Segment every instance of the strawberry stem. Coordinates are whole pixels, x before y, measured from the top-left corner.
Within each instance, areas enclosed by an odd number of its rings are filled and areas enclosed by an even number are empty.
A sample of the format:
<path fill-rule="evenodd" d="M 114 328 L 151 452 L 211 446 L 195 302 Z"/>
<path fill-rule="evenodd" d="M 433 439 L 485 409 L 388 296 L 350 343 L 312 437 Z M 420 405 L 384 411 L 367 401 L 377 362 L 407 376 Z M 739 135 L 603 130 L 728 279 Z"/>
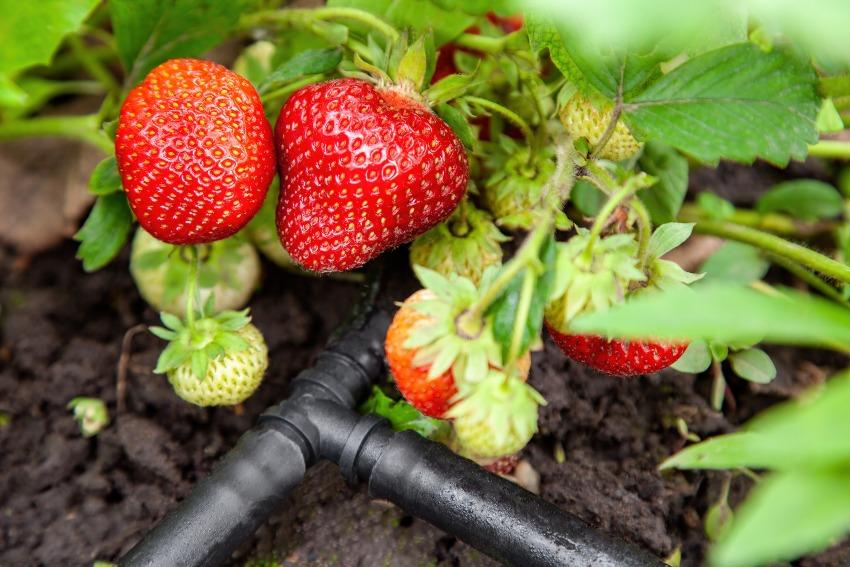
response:
<path fill-rule="evenodd" d="M 78 116 L 49 116 L 39 117 L 22 120 L 16 120 L 0 123 L 0 140 L 14 139 L 24 137 L 61 137 L 86 142 L 102 150 L 110 155 L 114 152 L 114 143 L 99 129 L 100 122 L 96 114 Z"/>
<path fill-rule="evenodd" d="M 850 160 L 850 143 L 839 140 L 822 140 L 814 144 L 808 146 L 808 156 L 829 159 Z"/>
<path fill-rule="evenodd" d="M 195 309 L 196 302 L 200 307 L 200 296 L 198 286 L 198 279 L 200 260 L 198 250 L 195 245 L 191 245 L 186 248 L 189 254 L 189 269 L 187 285 L 186 304 L 186 315 L 187 325 L 191 330 L 194 326 L 196 316 Z"/>
<path fill-rule="evenodd" d="M 497 37 L 491 37 L 475 34 L 463 33 L 452 42 L 459 47 L 469 49 L 491 55 L 496 55 L 504 51 L 509 36 Z"/>
<path fill-rule="evenodd" d="M 483 328 L 483 316 L 492 303 L 496 301 L 522 270 L 529 268 L 539 262 L 539 251 L 546 237 L 551 231 L 553 221 L 551 216 L 540 222 L 528 236 L 516 255 L 506 264 L 493 282 L 489 285 L 480 298 L 458 317 L 458 327 L 472 336 L 478 335 L 467 331 Z"/>
<path fill-rule="evenodd" d="M 791 242 L 772 234 L 726 221 L 700 220 L 694 225 L 694 232 L 711 235 L 748 244 L 779 256 L 782 256 L 822 274 L 845 283 L 850 283 L 850 267 L 801 245 Z"/>
<path fill-rule="evenodd" d="M 486 110 L 499 114 L 517 126 L 521 131 L 529 148 L 534 147 L 534 136 L 531 129 L 524 119 L 512 111 L 497 103 L 477 96 L 468 95 L 463 97 L 462 100 Z"/>
<path fill-rule="evenodd" d="M 261 95 L 261 100 L 263 104 L 267 104 L 275 100 L 283 98 L 308 85 L 324 80 L 326 76 L 323 74 L 313 74 L 288 84 L 274 91 Z"/>
<path fill-rule="evenodd" d="M 507 368 L 513 365 L 520 355 L 520 348 L 523 335 L 525 330 L 537 279 L 537 274 L 530 266 L 525 272 L 520 297 L 514 322 L 512 332 L 511 342 L 506 363 Z"/>
<path fill-rule="evenodd" d="M 606 224 L 607 220 L 621 203 L 628 198 L 637 190 L 638 186 L 632 183 L 627 183 L 611 196 L 597 215 L 591 228 L 588 244 L 584 252 L 585 259 L 589 261 L 592 258 L 593 248 L 601 233 Z"/>
<path fill-rule="evenodd" d="M 319 20 L 348 20 L 360 23 L 384 36 L 391 44 L 399 39 L 399 32 L 392 26 L 380 18 L 368 12 L 354 8 L 340 7 L 324 7 L 315 9 L 290 9 L 262 11 L 243 16 L 240 22 L 240 27 L 249 29 L 269 23 L 302 26 L 309 26 L 311 22 Z"/>
<path fill-rule="evenodd" d="M 113 75 L 103 63 L 101 60 L 93 56 L 89 50 L 89 46 L 83 44 L 79 36 L 73 34 L 67 37 L 70 48 L 87 72 L 102 85 L 107 92 L 117 95 L 121 91 L 121 87 Z"/>
<path fill-rule="evenodd" d="M 630 207 L 637 217 L 638 235 L 638 241 L 639 245 L 638 254 L 638 269 L 643 271 L 646 265 L 648 253 L 649 242 L 652 235 L 652 222 L 648 211 L 646 207 L 636 195 L 630 202 Z"/>
<path fill-rule="evenodd" d="M 785 236 L 793 236 L 799 238 L 808 238 L 822 234 L 832 232 L 839 224 L 833 220 L 804 221 L 779 213 L 763 213 L 753 210 L 736 208 L 729 216 L 724 218 L 725 221 Z M 682 206 L 678 217 L 680 222 L 698 222 L 704 219 L 712 220 L 697 204 L 687 203 Z"/>

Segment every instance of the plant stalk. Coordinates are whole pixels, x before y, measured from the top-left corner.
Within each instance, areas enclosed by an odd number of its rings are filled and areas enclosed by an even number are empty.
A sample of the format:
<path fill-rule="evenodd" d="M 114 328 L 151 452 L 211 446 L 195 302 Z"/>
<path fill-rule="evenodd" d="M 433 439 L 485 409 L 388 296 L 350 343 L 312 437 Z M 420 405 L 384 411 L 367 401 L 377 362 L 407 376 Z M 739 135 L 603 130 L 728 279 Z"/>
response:
<path fill-rule="evenodd" d="M 112 141 L 99 129 L 99 123 L 96 115 L 85 115 L 81 116 L 50 116 L 38 117 L 22 120 L 16 120 L 0 123 L 0 141 L 28 137 L 59 137 L 86 142 L 102 150 L 108 154 L 112 154 L 114 150 Z"/>
<path fill-rule="evenodd" d="M 809 221 L 800 221 L 789 216 L 777 213 L 760 213 L 753 210 L 736 208 L 733 214 L 724 220 L 736 224 L 750 227 L 785 236 L 794 236 L 802 238 L 806 238 L 820 234 L 830 232 L 836 228 L 837 223 L 831 220 Z M 678 216 L 678 220 L 684 222 L 698 222 L 702 220 L 712 220 L 702 211 L 698 205 L 688 203 L 683 205 Z"/>
<path fill-rule="evenodd" d="M 711 235 L 748 244 L 769 252 L 792 260 L 817 272 L 845 283 L 850 283 L 850 267 L 815 251 L 766 232 L 724 221 L 705 220 L 695 222 L 694 231 L 698 233 Z"/>
<path fill-rule="evenodd" d="M 490 100 L 475 96 L 464 96 L 462 100 L 490 111 L 498 113 L 518 127 L 522 132 L 526 142 L 529 147 L 533 147 L 534 143 L 534 136 L 532 131 L 528 124 L 517 114 L 503 106 Z"/>

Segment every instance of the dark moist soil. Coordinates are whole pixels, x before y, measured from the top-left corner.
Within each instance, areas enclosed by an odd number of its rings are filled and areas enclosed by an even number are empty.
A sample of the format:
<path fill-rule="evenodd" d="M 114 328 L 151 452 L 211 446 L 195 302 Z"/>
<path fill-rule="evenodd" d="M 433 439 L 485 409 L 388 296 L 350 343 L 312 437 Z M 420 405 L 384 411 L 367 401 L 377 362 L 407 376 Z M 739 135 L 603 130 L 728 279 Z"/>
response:
<path fill-rule="evenodd" d="M 267 265 L 265 283 L 252 302 L 254 318 L 270 344 L 270 370 L 260 390 L 240 409 L 201 409 L 178 400 L 162 377 L 151 374 L 161 343 L 145 332 L 134 338 L 128 368 L 127 411 L 116 416 L 115 375 L 124 332 L 140 323 L 154 324 L 156 316 L 140 299 L 127 273 L 126 256 L 98 274 L 84 274 L 74 256 L 74 245 L 69 243 L 29 260 L 0 247 L 0 296 L 2 331 L 0 346 L 0 418 L 0 469 L 0 565 L 90 565 L 94 559 L 113 560 L 125 552 L 201 479 L 265 408 L 282 397 L 287 381 L 308 364 L 357 299 L 357 288 L 351 284 L 298 277 Z M 663 558 L 680 546 L 684 565 L 701 565 L 706 545 L 701 518 L 720 489 L 725 473 L 658 473 L 657 464 L 687 443 L 674 425 L 679 418 L 700 438 L 727 432 L 762 409 L 821 380 L 848 361 L 822 352 L 796 349 L 770 349 L 779 373 L 773 384 L 755 387 L 734 378 L 729 382 L 733 402 L 722 416 L 706 404 L 710 379 L 670 371 L 629 381 L 597 374 L 569 361 L 547 340 L 544 352 L 535 353 L 531 382 L 549 401 L 541 411 L 540 432 L 523 454 L 541 475 L 541 496 L 604 531 L 646 547 Z M 285 566 L 348 566 L 493 565 L 492 561 L 457 540 L 391 506 L 369 501 L 363 488 L 349 489 L 333 465 L 315 466 L 288 503 L 231 560 L 237 566 L 251 559 L 273 558 Z M 97 396 L 107 401 L 114 422 L 95 438 L 83 439 L 66 406 L 74 396 Z M 736 179 L 743 191 L 751 182 L 741 172 L 723 168 L 715 176 L 698 172 L 696 190 Z M 807 566 L 850 565 L 850 547 L 845 544 L 801 563 Z M 401 300 L 415 285 L 406 275 L 388 288 L 383 301 Z M 738 503 L 752 483 L 740 475 L 733 480 L 732 501 Z M 396 254 L 397 273 L 406 273 Z"/>

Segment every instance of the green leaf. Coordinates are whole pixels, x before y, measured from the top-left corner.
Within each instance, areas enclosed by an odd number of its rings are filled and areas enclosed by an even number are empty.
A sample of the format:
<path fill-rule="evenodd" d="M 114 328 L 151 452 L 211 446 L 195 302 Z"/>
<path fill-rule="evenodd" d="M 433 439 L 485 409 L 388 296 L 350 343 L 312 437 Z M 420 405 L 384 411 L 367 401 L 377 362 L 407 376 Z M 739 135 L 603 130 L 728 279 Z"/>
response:
<path fill-rule="evenodd" d="M 732 203 L 708 191 L 703 191 L 698 194 L 696 200 L 698 206 L 708 217 L 714 220 L 723 220 L 732 216 L 735 212 L 735 208 Z"/>
<path fill-rule="evenodd" d="M 785 166 L 791 158 L 802 160 L 806 158 L 808 144 L 816 142 L 818 137 L 815 122 L 819 106 L 819 98 L 816 92 L 816 76 L 810 64 L 779 49 L 766 53 L 748 43 L 726 47 L 706 53 L 689 60 L 652 84 L 634 97 L 627 97 L 624 113 L 627 123 L 639 138 L 661 140 L 708 163 L 716 163 L 721 157 L 749 163 L 760 157 L 776 165 Z"/>
<path fill-rule="evenodd" d="M 542 327 L 545 306 L 548 299 L 555 275 L 554 267 L 557 249 L 554 236 L 550 235 L 543 244 L 540 251 L 540 260 L 544 267 L 544 271 L 535 283 L 528 315 L 524 325 L 524 330 L 518 351 L 519 355 L 525 352 L 529 347 L 540 335 Z M 503 294 L 492 304 L 487 313 L 492 317 L 494 337 L 502 348 L 503 361 L 507 359 L 512 340 L 514 326 L 523 286 L 524 276 L 521 272 L 511 283 Z"/>
<path fill-rule="evenodd" d="M 660 73 L 659 64 L 670 55 L 656 51 L 644 55 L 637 51 L 614 48 L 610 45 L 602 46 L 588 39 L 584 29 L 565 19 L 554 21 L 550 15 L 528 14 L 526 28 L 533 51 L 548 49 L 551 60 L 567 79 L 586 95 L 591 96 L 600 94 L 613 101 L 622 93 L 639 92 L 645 84 L 654 80 Z"/>
<path fill-rule="evenodd" d="M 842 213 L 844 208 L 844 203 L 841 195 L 836 188 L 829 184 L 813 179 L 799 179 L 780 183 L 775 185 L 758 200 L 756 208 L 760 213 L 779 212 L 788 214 L 796 218 L 807 220 L 813 220 L 836 217 Z"/>
<path fill-rule="evenodd" d="M 706 274 L 706 281 L 715 281 L 722 280 L 744 284 L 749 284 L 763 278 L 769 269 L 771 263 L 755 248 L 745 244 L 730 241 L 725 243 L 701 265 L 700 271 Z"/>
<path fill-rule="evenodd" d="M 14 96 L 14 86 L 9 80 L 20 71 L 34 65 L 48 64 L 65 36 L 77 30 L 100 0 L 41 0 L 30 2 L 21 2 L 17 0 L 0 0 L 0 37 L 2 41 L 0 52 L 0 92 L 7 90 Z"/>
<path fill-rule="evenodd" d="M 126 241 L 132 227 L 133 217 L 123 192 L 102 196 L 98 198 L 87 219 L 73 238 L 81 243 L 77 252 L 77 258 L 83 261 L 83 268 L 89 272 L 97 270 L 109 263 L 118 253 Z"/>
<path fill-rule="evenodd" d="M 331 48 L 327 49 L 311 49 L 299 53 L 272 71 L 259 85 L 258 92 L 264 94 L 275 90 L 294 80 L 301 78 L 307 75 L 325 73 L 335 69 L 342 60 L 342 50 L 338 48 Z"/>
<path fill-rule="evenodd" d="M 438 116 L 449 125 L 460 140 L 466 149 L 473 149 L 475 142 L 475 138 L 471 130 L 467 121 L 462 112 L 450 105 L 446 104 L 440 104 L 435 109 Z"/>
<path fill-rule="evenodd" d="M 676 248 L 687 240 L 691 235 L 694 225 L 693 223 L 684 223 L 668 222 L 658 227 L 651 236 L 648 247 L 648 254 L 652 257 L 660 257 Z"/>
<path fill-rule="evenodd" d="M 850 485 L 846 471 L 795 471 L 773 474 L 754 487 L 747 500 L 737 510 L 731 528 L 710 553 L 710 565 L 721 567 L 752 567 L 782 562 L 825 549 L 847 533 L 850 526 Z"/>
<path fill-rule="evenodd" d="M 595 217 L 604 205 L 606 201 L 606 197 L 599 189 L 588 182 L 583 180 L 578 180 L 574 185 L 570 193 L 569 199 L 578 210 L 582 214 L 588 217 Z"/>
<path fill-rule="evenodd" d="M 429 102 L 433 106 L 438 106 L 456 98 L 468 91 L 472 84 L 474 79 L 474 75 L 462 74 L 452 74 L 445 77 L 433 85 L 424 93 Z"/>
<path fill-rule="evenodd" d="M 120 175 L 118 171 L 116 159 L 113 155 L 106 158 L 95 167 L 89 180 L 89 191 L 93 194 L 98 196 L 111 194 L 122 190 L 122 185 Z"/>
<path fill-rule="evenodd" d="M 650 141 L 645 146 L 642 154 L 638 162 L 640 169 L 658 179 L 656 184 L 640 192 L 640 199 L 646 206 L 654 223 L 659 224 L 675 220 L 684 200 L 688 185 L 688 161 L 672 148 L 660 142 Z"/>
<path fill-rule="evenodd" d="M 850 420 L 846 419 L 847 409 L 850 405 L 850 373 L 846 372 L 831 379 L 826 386 L 809 390 L 803 398 L 772 407 L 746 424 L 742 432 L 716 437 L 684 449 L 664 462 L 661 468 L 708 469 L 721 469 L 745 467 L 783 470 L 814 469 L 850 464 Z"/>
<path fill-rule="evenodd" d="M 732 353 L 729 358 L 733 371 L 740 377 L 749 381 L 762 384 L 772 381 L 776 376 L 776 369 L 770 357 L 762 350 L 755 348 L 751 348 L 740 352 Z"/>
<path fill-rule="evenodd" d="M 708 369 L 712 361 L 712 357 L 705 341 L 698 340 L 690 343 L 688 347 L 681 357 L 671 367 L 681 372 L 697 374 L 701 373 Z"/>
<path fill-rule="evenodd" d="M 220 43 L 228 37 L 237 24 L 241 14 L 248 6 L 251 0 L 231 0 L 227 1 L 209 0 L 110 0 L 113 29 L 119 55 L 127 74 L 127 85 L 134 85 L 152 69 L 167 60 L 178 57 L 197 57 Z"/>
<path fill-rule="evenodd" d="M 630 338 L 702 339 L 726 344 L 758 337 L 767 342 L 830 347 L 845 349 L 850 345 L 850 311 L 826 300 L 789 290 L 779 295 L 767 295 L 748 288 L 726 283 L 715 282 L 654 293 L 642 294 L 631 300 L 605 311 L 580 315 L 570 324 L 574 331 L 602 333 L 612 336 Z"/>
<path fill-rule="evenodd" d="M 427 438 L 431 438 L 447 432 L 448 422 L 428 417 L 423 414 L 404 400 L 394 400 L 388 396 L 378 387 L 374 386 L 370 397 L 359 408 L 360 413 L 372 413 L 386 418 L 395 431 L 412 430 Z"/>

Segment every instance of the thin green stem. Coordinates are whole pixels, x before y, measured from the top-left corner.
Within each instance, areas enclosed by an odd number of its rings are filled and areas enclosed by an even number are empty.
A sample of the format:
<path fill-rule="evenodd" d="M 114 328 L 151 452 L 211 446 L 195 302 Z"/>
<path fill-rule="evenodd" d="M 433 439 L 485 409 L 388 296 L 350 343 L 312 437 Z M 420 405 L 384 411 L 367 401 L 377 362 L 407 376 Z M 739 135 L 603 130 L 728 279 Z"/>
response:
<path fill-rule="evenodd" d="M 596 217 L 590 231 L 588 244 L 584 252 L 585 259 L 591 259 L 594 245 L 599 238 L 607 220 L 621 203 L 632 195 L 637 190 L 637 186 L 630 184 L 626 184 L 611 196 L 602 208 Z"/>
<path fill-rule="evenodd" d="M 630 208 L 635 214 L 637 218 L 639 248 L 638 253 L 639 264 L 637 269 L 642 270 L 646 267 L 649 244 L 652 234 L 652 222 L 648 211 L 646 207 L 639 198 L 635 196 L 631 199 L 629 204 Z"/>
<path fill-rule="evenodd" d="M 588 158 L 589 162 L 596 159 L 607 144 L 610 139 L 613 135 L 618 121 L 622 112 L 622 106 L 618 103 L 615 107 L 610 120 L 602 136 L 594 146 Z"/>
<path fill-rule="evenodd" d="M 838 140 L 822 140 L 814 144 L 808 146 L 808 155 L 811 157 L 817 157 L 827 159 L 846 160 L 850 160 L 850 143 Z"/>
<path fill-rule="evenodd" d="M 503 269 L 475 303 L 467 309 L 463 317 L 466 321 L 478 321 L 490 306 L 505 290 L 519 273 L 534 262 L 538 262 L 539 251 L 552 226 L 552 219 L 547 219 L 537 226 L 528 236 L 522 246 L 511 260 L 505 265 Z"/>
<path fill-rule="evenodd" d="M 694 232 L 712 235 L 727 239 L 746 243 L 771 253 L 785 257 L 824 275 L 846 283 L 850 282 L 850 267 L 803 246 L 786 240 L 775 235 L 747 227 L 724 221 L 702 220 L 695 223 Z"/>
<path fill-rule="evenodd" d="M 766 255 L 771 262 L 783 268 L 803 282 L 820 292 L 825 296 L 835 301 L 844 305 L 850 305 L 850 303 L 838 290 L 805 267 L 783 256 L 775 254 L 769 253 Z"/>
<path fill-rule="evenodd" d="M 193 328 L 196 318 L 196 301 L 199 297 L 198 278 L 200 263 L 200 259 L 198 249 L 196 245 L 190 245 L 186 247 L 189 254 L 189 269 L 187 285 L 186 302 L 186 321 L 189 328 Z"/>
<path fill-rule="evenodd" d="M 264 105 L 270 102 L 287 96 L 303 87 L 313 83 L 318 82 L 325 78 L 325 74 L 316 74 L 312 75 L 309 75 L 297 81 L 288 84 L 276 90 L 261 95 L 261 100 Z"/>
<path fill-rule="evenodd" d="M 51 65 L 45 69 L 45 73 L 51 76 L 61 75 L 77 68 L 83 64 L 77 54 L 72 51 L 69 51 L 57 56 Z M 105 61 L 113 59 L 117 57 L 114 49 L 109 46 L 92 46 L 86 49 L 89 57 L 98 61 L 102 64 Z"/>
<path fill-rule="evenodd" d="M 529 268 L 525 272 L 519 301 L 513 326 L 510 346 L 506 365 L 510 366 L 516 361 L 520 354 L 520 348 L 527 324 L 526 322 L 528 318 L 537 280 L 537 275 L 533 270 Z"/>
<path fill-rule="evenodd" d="M 39 117 L 23 120 L 16 120 L 0 123 L 0 141 L 29 137 L 61 137 L 85 142 L 95 146 L 110 154 L 113 152 L 113 144 L 105 134 L 99 130 L 99 122 L 96 115 L 85 115 L 81 116 L 51 116 Z"/>
<path fill-rule="evenodd" d="M 379 33 L 392 43 L 399 39 L 399 32 L 392 26 L 378 17 L 368 12 L 354 8 L 338 7 L 323 7 L 315 9 L 292 9 L 261 11 L 244 16 L 240 23 L 240 28 L 247 29 L 269 23 L 289 25 L 305 25 L 316 20 L 346 20 L 358 22 Z"/>
<path fill-rule="evenodd" d="M 109 93 L 120 93 L 121 87 L 115 78 L 102 62 L 100 59 L 92 56 L 88 49 L 88 46 L 84 45 L 79 36 L 71 34 L 68 38 L 68 42 L 71 48 L 87 72 L 95 79 L 100 82 Z"/>
<path fill-rule="evenodd" d="M 761 213 L 757 211 L 746 209 L 736 209 L 733 213 L 723 220 L 736 224 L 758 229 L 777 234 L 802 238 L 807 238 L 821 234 L 830 232 L 835 229 L 837 225 L 836 221 L 831 220 L 809 221 L 803 221 L 778 213 Z M 697 205 L 688 203 L 682 206 L 678 218 L 681 222 L 697 222 L 703 220 L 713 220 Z"/>
<path fill-rule="evenodd" d="M 463 33 L 455 39 L 453 43 L 459 47 L 468 49 L 492 55 L 498 54 L 504 51 L 509 36 L 505 36 L 497 38 L 485 36 L 477 34 Z"/>
<path fill-rule="evenodd" d="M 462 100 L 489 111 L 498 113 L 518 127 L 522 132 L 528 146 L 532 148 L 534 141 L 534 136 L 531 129 L 524 119 L 512 111 L 499 104 L 484 98 L 469 95 L 462 98 Z"/>

